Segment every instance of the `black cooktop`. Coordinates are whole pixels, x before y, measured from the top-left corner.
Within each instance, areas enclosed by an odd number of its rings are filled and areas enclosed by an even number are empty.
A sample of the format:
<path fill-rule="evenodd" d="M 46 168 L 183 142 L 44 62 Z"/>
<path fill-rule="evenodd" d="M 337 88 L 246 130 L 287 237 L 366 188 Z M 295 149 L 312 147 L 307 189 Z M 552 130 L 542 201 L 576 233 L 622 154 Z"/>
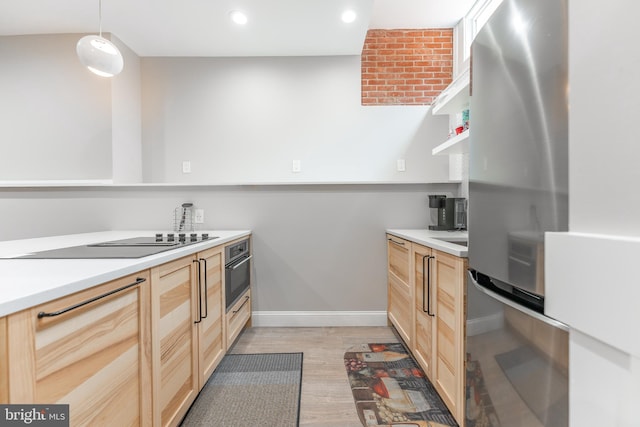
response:
<path fill-rule="evenodd" d="M 139 258 L 186 246 L 208 240 L 216 239 L 205 234 L 203 235 L 182 235 L 170 239 L 164 236 L 160 237 L 139 237 L 110 241 L 87 245 L 69 247 L 37 252 L 20 256 L 12 259 L 94 259 Z"/>

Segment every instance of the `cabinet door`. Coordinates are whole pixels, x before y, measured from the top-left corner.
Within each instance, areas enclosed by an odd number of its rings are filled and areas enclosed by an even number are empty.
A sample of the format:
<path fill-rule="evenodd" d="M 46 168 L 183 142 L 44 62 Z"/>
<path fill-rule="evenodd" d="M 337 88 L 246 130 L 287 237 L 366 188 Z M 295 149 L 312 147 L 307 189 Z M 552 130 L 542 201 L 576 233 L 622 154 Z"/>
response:
<path fill-rule="evenodd" d="M 412 349 L 413 335 L 413 290 L 411 284 L 411 270 L 410 266 L 411 258 L 411 242 L 406 241 L 391 235 L 387 235 L 388 261 L 388 298 L 387 311 L 389 319 L 407 345 Z"/>
<path fill-rule="evenodd" d="M 7 317 L 1 317 L 0 320 L 0 404 L 5 404 L 9 402 L 9 390 L 8 377 L 9 368 L 8 364 L 7 325 Z"/>
<path fill-rule="evenodd" d="M 432 263 L 432 249 L 414 244 L 413 245 L 414 286 L 415 302 L 415 332 L 413 352 L 414 356 L 430 379 L 432 377 L 435 318 L 434 310 L 435 302 L 431 276 L 430 272 Z"/>
<path fill-rule="evenodd" d="M 223 247 L 217 247 L 198 254 L 199 267 L 201 274 L 199 287 L 202 291 L 199 296 L 200 302 L 201 321 L 198 325 L 199 385 L 202 388 L 224 355 L 225 351 L 223 324 L 224 303 L 223 294 Z"/>
<path fill-rule="evenodd" d="M 466 259 L 456 257 L 443 252 L 434 250 L 432 264 L 432 279 L 435 284 L 435 303 L 436 325 L 435 360 L 433 368 L 433 382 L 440 395 L 454 416 L 460 423 L 463 418 L 464 396 L 464 303 Z"/>
<path fill-rule="evenodd" d="M 149 276 L 147 271 L 120 279 L 8 316 L 7 333 L 9 374 L 9 399 L 11 403 L 69 404 L 71 423 L 75 426 L 151 426 L 151 396 L 141 391 L 151 387 L 151 372 L 149 340 Z M 49 315 L 38 317 L 41 312 Z"/>
<path fill-rule="evenodd" d="M 199 392 L 198 375 L 197 330 L 194 323 L 199 317 L 197 295 L 197 266 L 194 256 L 179 259 L 151 269 L 152 282 L 151 293 L 153 349 L 152 353 L 153 363 L 154 426 L 175 426 L 180 422 Z"/>

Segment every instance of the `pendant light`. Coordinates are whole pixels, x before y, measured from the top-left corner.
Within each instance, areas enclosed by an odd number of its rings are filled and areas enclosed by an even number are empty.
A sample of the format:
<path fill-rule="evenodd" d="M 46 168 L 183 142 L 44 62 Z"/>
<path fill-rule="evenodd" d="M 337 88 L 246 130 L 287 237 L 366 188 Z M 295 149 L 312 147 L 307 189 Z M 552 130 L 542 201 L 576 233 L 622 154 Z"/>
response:
<path fill-rule="evenodd" d="M 100 76 L 107 77 L 111 77 L 118 74 L 122 71 L 124 63 L 122 55 L 116 46 L 110 41 L 102 37 L 102 23 L 101 0 L 99 0 L 99 35 L 89 35 L 82 38 L 77 43 L 76 49 L 80 62 L 92 72 Z"/>

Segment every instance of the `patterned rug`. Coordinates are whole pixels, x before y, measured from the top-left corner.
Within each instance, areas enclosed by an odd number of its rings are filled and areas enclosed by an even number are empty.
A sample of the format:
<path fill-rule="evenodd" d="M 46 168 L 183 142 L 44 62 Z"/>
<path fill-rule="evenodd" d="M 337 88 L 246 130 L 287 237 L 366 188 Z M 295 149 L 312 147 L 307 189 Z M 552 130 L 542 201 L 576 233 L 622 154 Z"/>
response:
<path fill-rule="evenodd" d="M 199 426 L 234 427 L 263 426 L 298 427 L 303 353 L 267 353 L 265 354 L 226 354 L 199 395 L 182 422 L 181 426 L 186 427 Z"/>
<path fill-rule="evenodd" d="M 482 371 L 479 362 L 471 359 L 471 355 L 467 352 L 466 373 L 466 398 L 465 419 L 466 427 L 501 427 L 500 423 L 487 390 L 485 386 Z"/>
<path fill-rule="evenodd" d="M 401 343 L 370 343 L 351 348 L 344 354 L 344 361 L 359 417 L 364 426 L 395 426 L 432 427 L 459 426 L 448 410 L 431 383 Z"/>

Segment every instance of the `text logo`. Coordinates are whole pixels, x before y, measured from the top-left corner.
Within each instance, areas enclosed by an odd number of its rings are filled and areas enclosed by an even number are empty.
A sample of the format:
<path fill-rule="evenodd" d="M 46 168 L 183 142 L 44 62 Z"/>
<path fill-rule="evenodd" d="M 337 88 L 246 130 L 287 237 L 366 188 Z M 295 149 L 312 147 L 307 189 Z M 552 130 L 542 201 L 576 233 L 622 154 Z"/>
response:
<path fill-rule="evenodd" d="M 42 405 L 29 405 L 16 404 L 6 405 L 0 405 L 0 427 L 23 426 L 52 427 L 69 427 L 69 405 L 62 404 Z"/>

